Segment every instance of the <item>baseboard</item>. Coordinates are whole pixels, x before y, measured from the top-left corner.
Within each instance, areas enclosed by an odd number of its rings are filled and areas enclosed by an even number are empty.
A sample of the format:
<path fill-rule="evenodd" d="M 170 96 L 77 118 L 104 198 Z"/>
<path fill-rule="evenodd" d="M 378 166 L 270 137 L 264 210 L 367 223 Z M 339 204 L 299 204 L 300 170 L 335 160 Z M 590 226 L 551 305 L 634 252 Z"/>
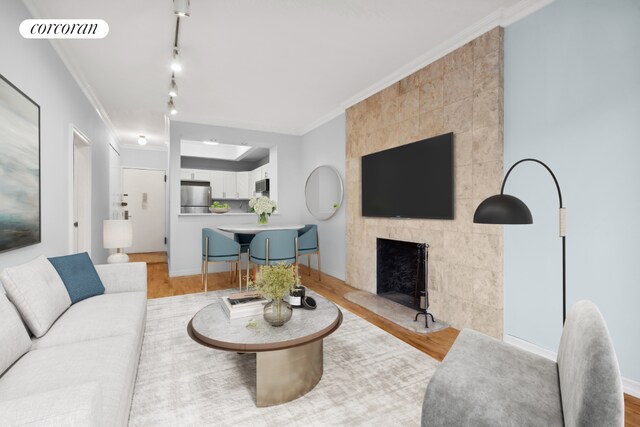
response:
<path fill-rule="evenodd" d="M 557 353 L 546 349 L 522 339 L 509 335 L 505 335 L 503 341 L 514 346 L 551 360 L 556 361 L 557 357 Z M 624 393 L 628 394 L 637 398 L 640 398 L 640 382 L 622 377 L 621 379 Z"/>

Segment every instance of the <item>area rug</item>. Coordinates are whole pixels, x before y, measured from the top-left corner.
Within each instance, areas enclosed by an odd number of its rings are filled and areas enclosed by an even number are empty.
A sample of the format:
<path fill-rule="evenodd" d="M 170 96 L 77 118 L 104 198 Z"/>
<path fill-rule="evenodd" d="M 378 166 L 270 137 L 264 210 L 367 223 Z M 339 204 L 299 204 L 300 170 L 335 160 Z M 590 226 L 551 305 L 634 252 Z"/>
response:
<path fill-rule="evenodd" d="M 357 304 L 378 315 L 404 328 L 414 332 L 425 334 L 438 331 L 445 328 L 449 327 L 449 325 L 436 319 L 433 323 L 429 317 L 429 328 L 425 327 L 424 315 L 419 316 L 418 321 L 415 321 L 416 310 L 410 308 L 380 296 L 364 291 L 353 291 L 348 292 L 344 295 L 345 299 Z"/>
<path fill-rule="evenodd" d="M 147 324 L 130 417 L 130 426 L 187 426 L 214 425 L 237 426 L 301 426 L 318 425 L 326 426 L 391 425 L 416 426 L 420 424 L 421 406 L 427 384 L 438 364 L 434 359 L 351 313 L 343 309 L 344 320 L 339 329 L 324 340 L 324 374 L 318 385 L 306 395 L 289 403 L 266 408 L 256 408 L 255 403 L 255 355 L 221 351 L 199 345 L 188 336 L 186 328 L 189 321 L 198 310 L 233 291 L 220 291 L 207 294 L 194 294 L 149 300 Z"/>

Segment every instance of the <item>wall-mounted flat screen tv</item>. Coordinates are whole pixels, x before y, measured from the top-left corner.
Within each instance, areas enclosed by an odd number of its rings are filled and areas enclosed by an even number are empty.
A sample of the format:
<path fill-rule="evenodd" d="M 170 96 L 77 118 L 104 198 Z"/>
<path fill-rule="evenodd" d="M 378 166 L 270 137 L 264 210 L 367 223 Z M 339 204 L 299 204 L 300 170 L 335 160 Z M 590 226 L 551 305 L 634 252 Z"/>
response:
<path fill-rule="evenodd" d="M 438 219 L 454 219 L 453 133 L 449 133 L 371 154 L 362 157 L 361 181 L 362 185 L 362 215 L 366 217 L 384 217 Z"/>

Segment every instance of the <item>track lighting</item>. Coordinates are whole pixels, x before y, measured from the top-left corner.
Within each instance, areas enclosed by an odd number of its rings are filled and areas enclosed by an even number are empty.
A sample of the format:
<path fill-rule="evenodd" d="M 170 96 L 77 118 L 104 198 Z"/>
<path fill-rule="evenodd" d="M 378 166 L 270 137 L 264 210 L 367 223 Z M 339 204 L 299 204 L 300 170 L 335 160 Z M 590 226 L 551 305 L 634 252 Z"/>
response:
<path fill-rule="evenodd" d="M 180 72 L 182 69 L 182 64 L 181 64 L 177 47 L 174 47 L 173 50 L 172 60 L 170 65 L 171 69 L 175 72 Z"/>
<path fill-rule="evenodd" d="M 213 138 L 209 140 L 204 140 L 203 143 L 207 145 L 216 145 L 220 144 Z"/>
<path fill-rule="evenodd" d="M 137 140 L 138 144 L 142 146 L 146 145 L 147 141 L 145 136 L 144 135 L 140 135 Z"/>
<path fill-rule="evenodd" d="M 190 15 L 190 0 L 174 0 L 174 14 L 179 17 L 189 17 Z"/>
<path fill-rule="evenodd" d="M 177 85 L 174 78 L 172 78 L 169 90 L 169 96 L 172 97 L 177 97 L 178 93 L 178 90 Z"/>
<path fill-rule="evenodd" d="M 178 112 L 173 101 L 173 98 L 170 98 L 168 104 L 168 108 L 170 115 L 176 115 Z"/>

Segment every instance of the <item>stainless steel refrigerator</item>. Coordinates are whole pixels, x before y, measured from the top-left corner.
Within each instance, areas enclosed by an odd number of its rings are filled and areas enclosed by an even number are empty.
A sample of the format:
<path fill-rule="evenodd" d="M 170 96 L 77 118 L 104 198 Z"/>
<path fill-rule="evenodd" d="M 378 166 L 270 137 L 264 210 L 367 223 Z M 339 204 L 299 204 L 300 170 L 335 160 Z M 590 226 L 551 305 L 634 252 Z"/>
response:
<path fill-rule="evenodd" d="M 209 213 L 209 208 L 211 204 L 211 191 L 210 182 L 206 181 L 181 181 L 181 213 Z"/>

